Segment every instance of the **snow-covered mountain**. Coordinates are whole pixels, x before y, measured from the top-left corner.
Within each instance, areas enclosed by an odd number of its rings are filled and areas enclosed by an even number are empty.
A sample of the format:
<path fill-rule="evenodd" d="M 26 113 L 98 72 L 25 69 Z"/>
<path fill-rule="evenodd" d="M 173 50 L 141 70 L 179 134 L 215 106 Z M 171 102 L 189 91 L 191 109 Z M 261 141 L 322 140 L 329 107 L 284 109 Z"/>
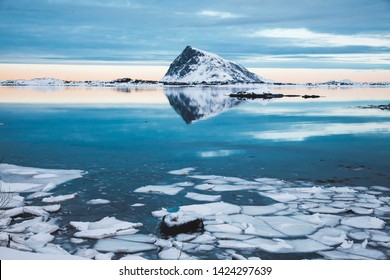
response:
<path fill-rule="evenodd" d="M 173 62 L 170 66 L 167 72 L 160 82 L 167 84 L 203 84 L 222 84 L 245 83 L 263 83 L 264 79 L 249 71 L 244 67 L 240 65 L 224 59 L 217 55 L 188 46 L 183 51 Z"/>
<path fill-rule="evenodd" d="M 183 119 L 188 124 L 200 120 L 204 120 L 218 115 L 240 104 L 242 102 L 234 98 L 230 98 L 226 93 L 226 90 L 221 90 L 215 87 L 204 87 L 201 89 L 194 87 L 189 88 L 175 87 L 165 87 L 164 91 L 172 107 Z"/>

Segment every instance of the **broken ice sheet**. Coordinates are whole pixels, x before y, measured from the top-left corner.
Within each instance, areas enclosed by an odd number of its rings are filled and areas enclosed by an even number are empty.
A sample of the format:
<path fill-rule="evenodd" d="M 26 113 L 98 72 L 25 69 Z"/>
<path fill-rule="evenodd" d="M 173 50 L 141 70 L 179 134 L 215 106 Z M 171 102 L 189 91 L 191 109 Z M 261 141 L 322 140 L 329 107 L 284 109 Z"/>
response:
<path fill-rule="evenodd" d="M 168 173 L 174 175 L 186 175 L 191 172 L 195 170 L 195 168 L 191 167 L 187 168 L 185 168 L 178 170 L 169 171 Z"/>
<path fill-rule="evenodd" d="M 157 246 L 153 244 L 143 243 L 117 239 L 113 238 L 104 238 L 106 239 L 102 239 L 98 240 L 94 247 L 97 251 L 105 252 L 124 253 L 135 253 L 147 251 L 152 250 L 156 250 Z"/>
<path fill-rule="evenodd" d="M 96 222 L 77 222 L 73 221 L 69 224 L 78 230 L 74 235 L 75 237 L 80 238 L 84 238 L 99 239 L 112 236 L 119 235 L 132 234 L 138 232 L 137 227 L 141 227 L 143 225 L 140 223 L 134 223 L 117 220 L 116 218 L 112 217 L 106 217 Z"/>
<path fill-rule="evenodd" d="M 179 187 L 175 184 L 171 185 L 150 185 L 138 188 L 133 192 L 138 193 L 153 193 L 169 195 L 175 195 L 177 194 L 184 189 L 183 187 Z"/>
<path fill-rule="evenodd" d="M 53 169 L 46 169 L 29 167 L 25 167 L 8 164 L 0 164 L 0 175 L 5 179 L 11 175 L 17 178 L 18 182 L 14 185 L 7 191 L 16 192 L 28 192 L 39 191 L 43 189 L 49 182 L 54 186 L 62 184 L 66 182 L 77 178 L 81 178 L 84 173 L 82 170 L 75 170 Z"/>
<path fill-rule="evenodd" d="M 77 193 L 73 193 L 73 194 L 64 195 L 54 196 L 46 197 L 42 199 L 42 202 L 47 203 L 54 203 L 61 202 L 73 199 L 77 196 Z"/>
<path fill-rule="evenodd" d="M 208 195 L 197 193 L 192 192 L 188 192 L 185 196 L 187 198 L 198 201 L 204 201 L 211 202 L 218 201 L 221 199 L 221 195 Z"/>
<path fill-rule="evenodd" d="M 385 224 L 385 222 L 379 218 L 367 216 L 360 216 L 356 217 L 352 217 L 342 218 L 341 223 L 341 224 L 349 226 L 356 228 L 375 229 L 380 229 L 384 228 Z"/>
<path fill-rule="evenodd" d="M 87 200 L 87 204 L 93 205 L 106 204 L 110 203 L 110 201 L 105 199 L 92 199 L 88 201 Z"/>

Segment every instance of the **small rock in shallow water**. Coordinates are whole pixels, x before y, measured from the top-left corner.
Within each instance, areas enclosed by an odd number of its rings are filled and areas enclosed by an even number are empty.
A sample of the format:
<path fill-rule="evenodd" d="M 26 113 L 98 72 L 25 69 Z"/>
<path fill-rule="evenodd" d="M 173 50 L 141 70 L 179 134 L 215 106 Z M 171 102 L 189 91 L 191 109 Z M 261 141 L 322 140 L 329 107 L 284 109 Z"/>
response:
<path fill-rule="evenodd" d="M 203 230 L 204 226 L 202 219 L 180 213 L 169 214 L 164 216 L 160 225 L 160 230 L 161 234 L 170 236 L 174 236 L 180 233 L 186 233 L 198 231 Z"/>

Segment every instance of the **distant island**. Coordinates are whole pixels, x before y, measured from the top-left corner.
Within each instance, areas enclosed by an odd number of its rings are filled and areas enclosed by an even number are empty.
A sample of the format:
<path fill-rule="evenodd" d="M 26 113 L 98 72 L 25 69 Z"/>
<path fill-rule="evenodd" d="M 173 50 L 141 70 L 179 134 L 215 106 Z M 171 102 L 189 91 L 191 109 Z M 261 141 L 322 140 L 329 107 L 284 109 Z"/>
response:
<path fill-rule="evenodd" d="M 53 78 L 37 78 L 29 80 L 17 79 L 19 80 L 0 80 L 0 86 L 13 86 L 17 87 L 28 86 L 47 86 L 68 87 L 72 86 L 93 87 L 118 87 L 149 86 L 208 86 L 251 85 L 260 85 L 258 84 L 281 87 L 290 86 L 305 87 L 390 87 L 390 82 L 354 82 L 348 79 L 338 80 L 333 80 L 325 82 L 311 83 L 300 83 L 276 82 L 259 76 L 251 72 L 243 66 L 223 58 L 215 54 L 195 48 L 187 46 L 182 52 L 171 64 L 166 74 L 160 81 L 156 81 L 126 78 L 121 78 L 110 81 L 70 81 Z"/>

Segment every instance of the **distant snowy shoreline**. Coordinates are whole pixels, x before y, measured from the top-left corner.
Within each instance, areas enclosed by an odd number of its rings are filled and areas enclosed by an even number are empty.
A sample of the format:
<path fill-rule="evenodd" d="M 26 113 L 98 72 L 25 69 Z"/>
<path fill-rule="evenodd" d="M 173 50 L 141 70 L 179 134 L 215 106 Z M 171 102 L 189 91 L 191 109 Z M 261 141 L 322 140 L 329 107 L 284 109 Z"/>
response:
<path fill-rule="evenodd" d="M 164 83 L 156 81 L 143 80 L 127 78 L 123 78 L 110 81 L 69 81 L 52 78 L 37 78 L 29 80 L 20 79 L 14 80 L 0 80 L 0 86 L 3 87 L 125 87 L 161 87 L 184 86 L 216 86 L 239 87 L 267 86 L 272 87 L 318 87 L 325 88 L 323 87 L 338 88 L 340 87 L 345 88 L 361 88 L 390 87 L 390 82 L 353 82 L 349 80 L 332 81 L 313 83 L 289 83 L 277 82 L 255 83 L 218 83 L 214 82 L 210 83 L 205 82 L 199 83 Z"/>

